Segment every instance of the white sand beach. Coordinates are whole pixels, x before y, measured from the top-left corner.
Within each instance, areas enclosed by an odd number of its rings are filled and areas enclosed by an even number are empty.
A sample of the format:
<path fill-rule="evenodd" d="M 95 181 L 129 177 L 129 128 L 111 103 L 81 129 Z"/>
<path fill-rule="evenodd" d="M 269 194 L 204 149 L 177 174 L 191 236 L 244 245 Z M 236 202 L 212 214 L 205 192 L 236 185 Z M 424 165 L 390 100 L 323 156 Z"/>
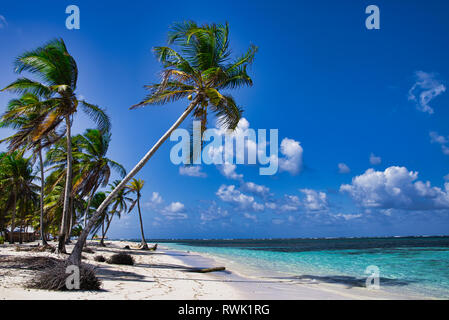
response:
<path fill-rule="evenodd" d="M 423 298 L 391 294 L 381 290 L 370 290 L 358 287 L 348 287 L 343 285 L 301 280 L 292 278 L 262 277 L 243 275 L 234 265 L 231 269 L 221 260 L 214 260 L 210 257 L 191 252 L 187 253 L 161 248 L 154 252 L 137 250 L 137 243 L 122 241 L 108 241 L 106 247 L 100 247 L 89 241 L 89 246 L 95 253 L 83 253 L 85 263 L 95 266 L 98 278 L 102 280 L 102 291 L 50 291 L 24 288 L 24 285 L 36 272 L 13 262 L 14 258 L 42 256 L 59 257 L 55 254 L 44 252 L 16 251 L 15 246 L 0 245 L 0 299 L 7 300 L 25 299 L 48 300 L 56 299 L 71 300 L 145 299 L 160 300 L 217 300 L 308 299 L 408 299 Z M 113 265 L 94 261 L 94 256 L 101 255 L 107 258 L 117 252 L 128 252 L 135 258 L 135 266 Z M 192 268 L 226 266 L 226 271 L 203 273 L 191 272 Z M 123 249 L 127 244 L 132 250 Z M 28 246 L 36 244 L 25 244 L 21 246 Z M 68 251 L 72 250 L 69 244 Z"/>

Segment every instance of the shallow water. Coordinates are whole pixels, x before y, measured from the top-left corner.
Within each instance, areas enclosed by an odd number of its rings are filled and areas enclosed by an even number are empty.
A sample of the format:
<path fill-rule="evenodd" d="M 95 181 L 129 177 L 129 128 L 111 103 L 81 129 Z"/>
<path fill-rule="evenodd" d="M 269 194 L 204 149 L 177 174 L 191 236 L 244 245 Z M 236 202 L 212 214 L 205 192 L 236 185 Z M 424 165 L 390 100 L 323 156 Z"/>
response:
<path fill-rule="evenodd" d="M 287 277 L 314 279 L 326 282 L 344 284 L 348 286 L 364 286 L 369 273 L 365 273 L 367 266 L 375 266 L 379 268 L 380 274 L 380 286 L 384 290 L 396 293 L 412 294 L 438 298 L 449 298 L 449 237 L 411 237 L 405 238 L 310 239 L 240 240 L 193 240 L 162 242 L 165 246 L 175 249 L 195 251 L 225 259 L 230 263 L 235 263 L 241 266 L 249 273 L 270 274 Z"/>

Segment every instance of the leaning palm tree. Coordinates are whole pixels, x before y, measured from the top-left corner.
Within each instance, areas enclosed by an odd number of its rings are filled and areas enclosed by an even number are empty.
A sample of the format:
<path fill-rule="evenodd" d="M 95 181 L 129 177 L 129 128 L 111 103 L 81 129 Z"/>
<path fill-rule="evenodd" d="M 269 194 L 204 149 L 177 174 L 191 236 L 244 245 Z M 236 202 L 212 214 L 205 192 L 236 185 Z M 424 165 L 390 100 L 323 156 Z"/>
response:
<path fill-rule="evenodd" d="M 62 223 L 59 234 L 58 252 L 65 252 L 66 225 L 69 221 L 70 211 L 70 197 L 72 185 L 71 131 L 72 119 L 80 104 L 83 109 L 101 128 L 106 129 L 110 128 L 110 122 L 108 117 L 102 109 L 83 100 L 79 100 L 76 95 L 78 70 L 75 60 L 69 53 L 63 39 L 56 39 L 41 47 L 18 56 L 15 61 L 15 71 L 19 74 L 26 71 L 37 76 L 40 81 L 24 78 L 19 78 L 2 90 L 20 93 L 33 93 L 39 96 L 45 96 L 46 100 L 40 103 L 45 104 L 48 111 L 39 126 L 39 131 L 44 134 L 57 127 L 63 122 L 65 123 L 67 146 L 67 175 L 65 183 Z"/>
<path fill-rule="evenodd" d="M 143 180 L 139 179 L 133 179 L 127 187 L 129 191 L 136 194 L 136 198 L 130 207 L 128 211 L 129 212 L 131 212 L 135 205 L 137 204 L 139 216 L 141 235 L 141 243 L 140 248 L 143 250 L 147 250 L 149 249 L 145 239 L 143 224 L 140 206 L 141 191 L 143 187 L 145 182 Z"/>
<path fill-rule="evenodd" d="M 15 228 L 17 209 L 23 214 L 26 208 L 30 208 L 29 204 L 36 201 L 37 197 L 37 191 L 39 188 L 33 183 L 34 177 L 31 159 L 23 157 L 24 150 L 19 152 L 7 153 L 0 154 L 0 193 L 8 195 L 6 211 L 12 210 L 11 220 L 10 239 L 10 243 L 14 243 L 13 235 Z"/>
<path fill-rule="evenodd" d="M 163 65 L 162 78 L 159 83 L 147 86 L 149 93 L 147 97 L 132 108 L 150 105 L 163 104 L 184 98 L 188 98 L 191 102 L 179 118 L 128 174 L 117 187 L 105 200 L 95 213 L 76 244 L 69 259 L 74 264 L 80 264 L 82 248 L 91 229 L 105 208 L 116 195 L 141 169 L 178 126 L 193 112 L 193 118 L 201 121 L 203 131 L 207 123 L 207 117 L 210 112 L 217 116 L 220 124 L 226 129 L 235 129 L 241 117 L 242 109 L 238 107 L 234 99 L 229 95 L 220 91 L 252 85 L 252 81 L 247 72 L 247 67 L 253 62 L 257 47 L 252 44 L 245 54 L 235 59 L 231 59 L 231 52 L 229 46 L 229 28 L 227 23 L 224 25 L 208 24 L 200 26 L 192 21 L 174 24 L 171 28 L 168 37 L 168 44 L 173 45 L 180 49 L 179 53 L 169 46 L 154 48 L 154 53 Z"/>
<path fill-rule="evenodd" d="M 32 149 L 34 157 L 38 157 L 39 162 L 41 186 L 40 195 L 40 222 L 39 226 L 40 230 L 42 245 L 48 245 L 44 235 L 44 165 L 42 155 L 42 149 L 53 143 L 62 137 L 53 131 L 49 132 L 45 135 L 40 134 L 40 124 L 42 120 L 46 118 L 48 110 L 45 105 L 41 103 L 41 99 L 36 95 L 32 93 L 26 93 L 18 99 L 12 99 L 7 106 L 7 111 L 1 116 L 0 123 L 0 127 L 9 127 L 18 131 L 11 136 L 0 141 L 1 142 L 8 141 L 8 151 L 13 152 L 20 148 L 23 149 Z"/>

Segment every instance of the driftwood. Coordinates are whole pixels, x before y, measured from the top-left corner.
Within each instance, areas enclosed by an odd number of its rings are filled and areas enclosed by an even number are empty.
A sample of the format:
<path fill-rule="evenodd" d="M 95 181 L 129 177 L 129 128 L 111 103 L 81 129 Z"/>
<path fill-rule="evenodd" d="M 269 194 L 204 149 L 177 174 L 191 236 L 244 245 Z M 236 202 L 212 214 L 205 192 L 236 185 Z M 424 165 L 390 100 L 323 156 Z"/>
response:
<path fill-rule="evenodd" d="M 205 273 L 220 271 L 224 271 L 227 269 L 224 267 L 214 267 L 212 268 L 204 268 L 190 270 L 192 271 L 190 272 Z"/>

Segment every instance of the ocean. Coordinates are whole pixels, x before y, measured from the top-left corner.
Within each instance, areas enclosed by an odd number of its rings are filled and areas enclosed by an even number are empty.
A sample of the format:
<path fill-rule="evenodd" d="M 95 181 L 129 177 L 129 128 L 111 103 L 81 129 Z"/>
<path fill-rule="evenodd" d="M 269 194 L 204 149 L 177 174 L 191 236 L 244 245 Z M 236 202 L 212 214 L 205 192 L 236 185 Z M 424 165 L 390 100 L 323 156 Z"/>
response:
<path fill-rule="evenodd" d="M 220 240 L 162 240 L 158 243 L 172 249 L 184 251 L 190 251 L 206 254 L 239 267 L 244 273 L 251 274 L 284 276 L 300 279 L 312 279 L 332 283 L 339 283 L 349 286 L 365 286 L 366 280 L 371 272 L 366 273 L 368 266 L 378 267 L 381 290 L 417 296 L 449 299 L 449 237 L 409 237 L 363 238 L 314 239 Z"/>

